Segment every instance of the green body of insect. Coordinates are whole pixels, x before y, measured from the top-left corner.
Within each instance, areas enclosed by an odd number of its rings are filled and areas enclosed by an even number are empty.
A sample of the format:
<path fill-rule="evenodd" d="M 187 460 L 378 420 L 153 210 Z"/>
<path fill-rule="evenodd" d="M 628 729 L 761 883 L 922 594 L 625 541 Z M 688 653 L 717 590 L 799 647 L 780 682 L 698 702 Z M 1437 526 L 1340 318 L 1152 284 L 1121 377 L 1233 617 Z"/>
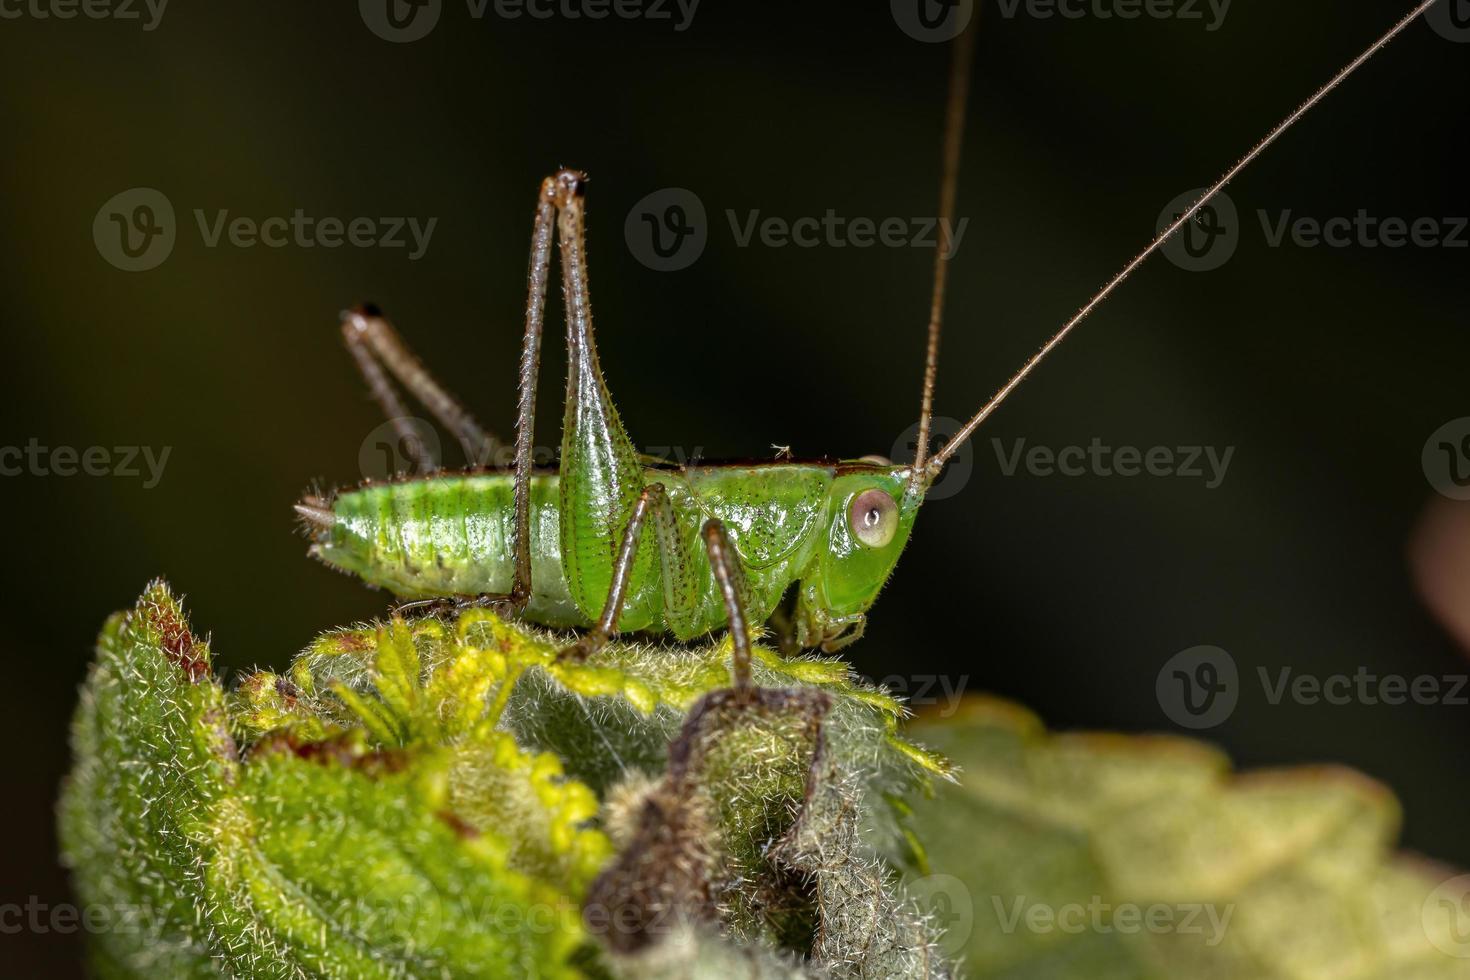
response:
<path fill-rule="evenodd" d="M 655 560 L 635 563 L 617 623 L 621 630 L 663 632 L 685 640 L 725 626 L 725 610 L 699 531 L 712 517 L 725 527 L 744 574 L 743 603 L 751 620 L 767 620 L 792 584 L 798 584 L 795 618 L 799 636 L 827 640 L 856 628 L 892 568 L 908 536 L 915 507 L 902 507 L 907 470 L 860 463 L 829 465 L 801 463 L 641 469 L 639 489 L 655 482 L 664 488 L 673 517 L 669 529 L 646 528 Z M 339 494 L 331 506 L 334 519 L 312 549 L 321 559 L 405 598 L 511 593 L 513 585 L 513 476 L 493 473 L 444 476 L 377 485 Z M 615 549 L 604 540 L 584 549 L 562 516 L 566 505 L 560 476 L 538 472 L 531 480 L 531 534 L 532 590 L 523 615 L 535 622 L 554 627 L 593 627 L 606 601 Z M 877 543 L 865 523 L 890 538 L 877 548 L 858 537 L 859 531 Z M 873 492 L 901 503 L 891 511 Z"/>
<path fill-rule="evenodd" d="M 547 626 L 591 628 L 594 649 L 615 632 L 644 631 L 688 640 L 740 620 L 766 621 L 795 585 L 795 605 L 782 611 L 783 638 L 799 646 L 837 647 L 861 636 L 865 614 L 898 560 L 931 477 L 885 460 L 678 467 L 654 464 L 636 451 L 614 409 L 598 360 L 588 299 L 580 173 L 564 171 L 544 181 L 535 224 L 514 469 L 393 481 L 306 500 L 296 507 L 311 529 L 316 557 L 404 598 L 512 603 L 523 617 Z M 392 419 L 406 416 L 389 375 L 407 386 L 467 447 L 494 443 L 431 377 L 375 309 L 364 307 L 343 315 L 344 336 L 377 399 Z M 544 300 L 553 228 L 557 232 L 567 313 L 569 373 L 558 471 L 532 471 L 529 454 Z"/>

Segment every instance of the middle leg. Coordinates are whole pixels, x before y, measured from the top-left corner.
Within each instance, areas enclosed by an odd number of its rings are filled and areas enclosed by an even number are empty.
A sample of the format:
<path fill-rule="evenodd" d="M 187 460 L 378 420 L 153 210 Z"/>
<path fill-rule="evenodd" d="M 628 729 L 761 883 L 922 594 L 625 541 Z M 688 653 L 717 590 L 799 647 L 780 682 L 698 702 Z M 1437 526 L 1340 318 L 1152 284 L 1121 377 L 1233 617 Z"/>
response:
<path fill-rule="evenodd" d="M 696 549 L 686 548 L 674 510 L 664 485 L 653 483 L 643 489 L 622 535 L 609 594 L 594 628 L 573 644 L 559 651 L 559 659 L 584 659 L 602 650 L 617 631 L 618 621 L 627 602 L 643 531 L 650 518 L 654 521 L 658 547 L 657 570 L 663 585 L 661 600 L 666 624 L 675 635 L 691 630 L 698 615 L 702 592 L 694 568 Z M 745 612 L 746 592 L 743 571 L 722 523 L 712 518 L 701 527 L 702 546 L 723 605 L 732 645 L 732 688 L 742 698 L 754 688 L 751 675 L 752 657 L 748 619 Z"/>
<path fill-rule="evenodd" d="M 595 627 L 575 643 L 558 652 L 558 659 L 583 660 L 601 650 L 616 632 L 618 620 L 622 612 L 640 543 L 641 533 L 653 508 L 659 507 L 671 521 L 672 517 L 666 492 L 661 484 L 654 483 L 645 487 L 638 499 L 623 534 L 614 568 L 608 596 Z"/>
<path fill-rule="evenodd" d="M 744 607 L 746 591 L 743 572 L 722 523 L 712 517 L 703 524 L 702 534 L 713 574 L 724 605 L 732 648 L 732 687 L 737 697 L 748 696 L 753 688 L 752 675 L 752 655 L 748 623 Z"/>

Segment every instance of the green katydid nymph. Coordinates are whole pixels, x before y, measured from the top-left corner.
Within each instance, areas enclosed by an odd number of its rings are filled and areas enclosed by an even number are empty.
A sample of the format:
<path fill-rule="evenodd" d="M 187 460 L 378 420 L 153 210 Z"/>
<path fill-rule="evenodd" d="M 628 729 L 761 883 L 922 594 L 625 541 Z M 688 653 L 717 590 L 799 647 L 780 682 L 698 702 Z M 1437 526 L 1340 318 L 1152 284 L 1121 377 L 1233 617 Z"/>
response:
<path fill-rule="evenodd" d="M 513 467 L 451 474 L 434 473 L 431 459 L 417 460 L 424 475 L 306 498 L 296 506 L 314 540 L 313 555 L 413 603 L 494 604 L 541 625 L 587 631 L 566 653 L 582 657 L 595 652 L 615 633 L 638 631 L 688 640 L 727 627 L 733 639 L 736 688 L 749 682 L 749 625 L 772 621 L 790 648 L 819 646 L 830 652 L 861 636 L 866 616 L 908 541 L 927 491 L 952 455 L 1055 347 L 1130 275 L 1285 131 L 1436 1 L 1425 0 L 1280 124 L 1098 292 L 937 453 L 929 454 L 932 407 L 971 45 L 968 31 L 956 41 L 945 131 L 939 223 L 916 459 L 907 465 L 880 459 L 675 466 L 638 454 L 613 405 L 594 343 L 584 236 L 585 177 L 565 169 L 542 182 L 534 217 Z M 343 336 L 369 386 L 407 447 L 417 445 L 395 378 L 468 448 L 498 445 L 466 410 L 435 381 L 381 314 L 366 305 L 343 314 Z M 533 467 L 532 444 L 544 309 L 553 242 L 558 246 L 567 323 L 569 370 L 559 464 L 553 471 Z"/>

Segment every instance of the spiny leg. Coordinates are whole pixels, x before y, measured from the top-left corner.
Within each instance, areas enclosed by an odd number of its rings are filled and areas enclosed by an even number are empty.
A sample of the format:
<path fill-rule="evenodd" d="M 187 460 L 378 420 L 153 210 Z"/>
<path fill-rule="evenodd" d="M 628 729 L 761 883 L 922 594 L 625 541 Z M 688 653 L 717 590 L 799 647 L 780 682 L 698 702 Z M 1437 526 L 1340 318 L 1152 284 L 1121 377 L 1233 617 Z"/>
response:
<path fill-rule="evenodd" d="M 564 411 L 559 481 L 561 553 L 564 575 L 572 598 L 589 618 L 604 608 L 611 589 L 617 554 L 614 550 L 644 488 L 643 465 L 616 412 L 600 366 L 593 330 L 584 232 L 583 174 L 567 170 L 556 175 L 554 189 L 562 282 L 567 323 L 568 378 Z M 653 573 L 653 556 L 645 552 L 634 556 L 633 582 Z"/>
<path fill-rule="evenodd" d="M 670 915 L 701 921 L 717 921 L 718 911 L 711 892 L 719 882 L 704 868 L 709 824 L 700 817 L 708 795 L 701 781 L 710 749 L 719 744 L 721 735 L 752 724 L 769 726 L 772 734 L 795 738 L 810 748 L 802 795 L 803 805 L 811 804 L 829 767 L 823 723 L 833 707 L 830 694 L 814 687 L 785 688 L 755 687 L 751 675 L 751 651 L 742 601 L 742 575 L 721 522 L 712 518 L 701 528 L 707 554 L 725 605 L 734 649 L 734 685 L 706 693 L 691 708 L 680 731 L 669 746 L 669 762 L 664 781 L 646 798 L 634 842 L 603 870 L 589 890 L 584 907 L 628 926 L 604 936 L 615 948 L 636 952 L 654 941 Z M 784 716 L 794 716 L 795 730 L 781 723 Z"/>
<path fill-rule="evenodd" d="M 601 650 L 616 631 L 618 618 L 621 614 L 638 549 L 642 530 L 652 509 L 656 506 L 667 510 L 668 500 L 662 484 L 653 483 L 646 486 L 640 495 L 623 534 L 613 572 L 613 576 L 607 600 L 595 627 L 575 643 L 559 651 L 558 659 L 583 660 Z"/>
<path fill-rule="evenodd" d="M 551 244 L 555 230 L 559 188 L 566 182 L 563 173 L 543 179 L 536 206 L 528 270 L 528 282 L 523 347 L 518 372 L 518 406 L 514 460 L 512 549 L 514 558 L 512 585 L 510 593 L 411 601 L 398 606 L 399 610 L 434 614 L 460 610 L 471 606 L 506 607 L 511 613 L 522 611 L 531 598 L 532 584 L 530 552 L 530 491 L 534 454 L 535 402 Z M 376 325 L 367 317 L 354 335 L 344 319 L 344 335 L 377 400 L 395 420 L 406 412 L 373 353 L 377 353 L 394 372 L 450 429 L 456 429 L 454 419 L 474 425 L 474 430 L 459 430 L 468 447 L 474 439 L 489 452 L 497 446 L 432 378 L 380 316 Z M 433 389 L 420 393 L 408 378 L 426 380 Z M 365 343 L 376 341 L 371 348 L 355 342 L 359 335 Z M 402 439 L 406 425 L 395 422 Z M 403 373 L 393 367 L 395 363 L 403 365 Z"/>
<path fill-rule="evenodd" d="M 402 444 L 412 456 L 420 472 L 431 473 L 438 469 L 437 462 L 431 459 L 413 430 L 406 407 L 392 384 L 391 375 L 433 414 L 437 420 L 459 440 L 468 459 L 475 464 L 490 459 L 500 443 L 481 426 L 465 408 L 437 382 L 392 326 L 374 306 L 364 305 L 343 313 L 341 324 L 343 338 L 373 397 L 393 424 Z"/>
<path fill-rule="evenodd" d="M 530 495 L 534 450 L 535 403 L 551 245 L 556 226 L 557 200 L 562 174 L 543 179 L 538 196 L 528 267 L 528 293 L 525 310 L 525 327 L 522 352 L 518 372 L 518 405 L 514 461 L 512 546 L 514 559 L 512 585 L 510 593 L 406 603 L 404 607 L 434 613 L 459 610 L 470 606 L 503 607 L 513 613 L 521 611 L 530 600 L 532 588 L 530 549 Z"/>
<path fill-rule="evenodd" d="M 408 618 L 422 616 L 445 616 L 455 611 L 455 600 L 447 597 L 436 597 L 438 598 L 407 600 L 396 603 L 391 607 L 391 614 L 396 617 Z"/>
<path fill-rule="evenodd" d="M 585 176 L 566 168 L 543 180 L 539 193 L 529 263 L 524 342 L 520 361 L 514 485 L 514 572 L 510 601 L 523 607 L 531 592 L 530 494 L 537 385 L 552 240 L 559 239 L 566 312 L 569 371 L 560 478 L 563 565 L 575 600 L 586 611 L 610 606 L 614 558 L 604 543 L 625 529 L 642 486 L 641 467 L 612 405 L 600 372 L 593 340 L 580 193 Z M 600 588 L 603 574 L 608 576 L 607 588 Z M 586 589 L 589 570 L 595 581 Z M 630 561 L 638 560 L 635 546 Z"/>
<path fill-rule="evenodd" d="M 503 595 L 487 594 L 457 603 L 460 608 L 469 605 L 507 607 L 513 613 L 524 609 L 531 597 L 532 589 L 530 525 L 530 502 L 534 447 L 535 404 L 551 244 L 556 226 L 557 197 L 560 175 L 544 178 L 540 188 L 534 219 L 530 256 L 528 262 L 528 292 L 525 311 L 525 327 L 522 352 L 518 372 L 518 404 L 514 463 L 512 548 L 514 561 L 511 591 Z"/>
<path fill-rule="evenodd" d="M 703 525 L 702 533 L 710 563 L 725 609 L 732 646 L 732 685 L 736 695 L 748 695 L 752 688 L 751 668 L 752 656 L 749 632 L 743 604 L 745 585 L 738 558 L 734 554 L 723 524 L 717 519 L 711 518 Z"/>
<path fill-rule="evenodd" d="M 434 617 L 450 619 L 469 609 L 490 609 L 498 615 L 509 618 L 520 616 L 528 599 L 518 599 L 513 593 L 482 593 L 477 595 L 468 594 L 409 600 L 394 604 L 391 608 L 391 614 L 405 618 Z"/>
<path fill-rule="evenodd" d="M 396 603 L 390 608 L 394 615 L 407 618 L 431 616 L 450 619 L 467 610 L 479 608 L 489 609 L 504 617 L 516 617 L 522 612 L 529 598 L 529 592 L 523 598 L 511 593 L 481 593 L 477 594 L 457 594 L 405 600 Z"/>
<path fill-rule="evenodd" d="M 372 350 L 352 331 L 349 312 L 342 315 L 343 334 L 348 350 L 368 386 L 370 393 L 394 427 L 401 447 L 411 459 L 415 470 L 421 473 L 430 473 L 437 469 L 437 461 L 432 459 L 409 423 L 408 411 Z"/>
<path fill-rule="evenodd" d="M 544 178 L 541 185 L 534 219 L 530 257 L 528 261 L 528 294 L 526 303 L 523 348 L 519 367 L 513 498 L 513 533 L 514 569 L 511 596 L 522 606 L 529 600 L 531 589 L 530 530 L 530 497 L 533 457 L 535 406 L 551 245 L 555 227 L 556 200 L 558 176 Z"/>

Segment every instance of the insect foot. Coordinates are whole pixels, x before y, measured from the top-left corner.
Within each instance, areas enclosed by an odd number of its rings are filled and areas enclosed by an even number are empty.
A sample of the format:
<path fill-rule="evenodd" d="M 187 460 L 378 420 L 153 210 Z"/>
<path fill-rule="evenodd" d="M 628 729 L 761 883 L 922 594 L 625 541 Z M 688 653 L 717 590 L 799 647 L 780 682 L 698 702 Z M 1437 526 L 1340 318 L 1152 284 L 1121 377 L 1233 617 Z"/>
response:
<path fill-rule="evenodd" d="M 578 663 L 585 661 L 604 647 L 608 641 L 608 637 L 604 634 L 595 632 L 581 637 L 575 642 L 559 650 L 557 656 L 558 661 L 567 661 Z"/>
<path fill-rule="evenodd" d="M 167 586 L 157 583 L 104 629 L 73 727 L 74 767 L 59 809 L 64 855 L 87 909 L 125 910 L 136 927 L 96 930 L 88 939 L 113 976 L 369 976 L 389 961 L 408 975 L 507 977 L 942 976 L 925 919 L 889 911 L 910 908 L 882 851 L 906 836 L 890 803 L 947 771 L 941 760 L 898 736 L 899 703 L 856 679 L 839 660 L 785 659 L 758 645 L 752 649 L 750 693 L 730 690 L 727 644 L 675 649 L 610 641 L 593 664 L 557 657 L 567 639 L 475 607 L 452 617 L 390 620 L 321 634 L 283 672 L 253 672 L 228 692 L 215 676 L 210 648 Z M 832 833 L 846 813 L 879 830 L 871 838 Z M 913 927 L 875 938 L 855 922 L 912 922 Z M 894 972 L 893 957 L 929 964 L 926 971 Z"/>

